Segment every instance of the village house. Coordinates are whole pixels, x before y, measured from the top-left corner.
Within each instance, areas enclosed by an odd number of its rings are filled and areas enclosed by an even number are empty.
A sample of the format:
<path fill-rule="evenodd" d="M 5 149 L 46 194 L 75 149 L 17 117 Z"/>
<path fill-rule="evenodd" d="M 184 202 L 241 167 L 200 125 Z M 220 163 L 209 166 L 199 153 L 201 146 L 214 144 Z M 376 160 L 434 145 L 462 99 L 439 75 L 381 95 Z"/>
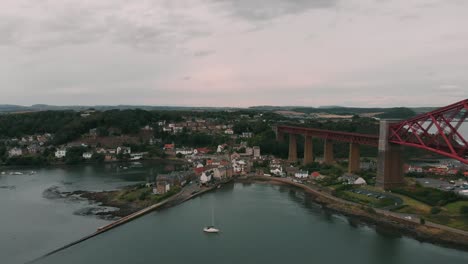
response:
<path fill-rule="evenodd" d="M 193 149 L 189 148 L 177 148 L 175 153 L 178 154 L 187 155 L 191 155 L 193 153 Z"/>
<path fill-rule="evenodd" d="M 43 148 L 41 147 L 37 144 L 32 144 L 28 146 L 27 147 L 27 152 L 30 154 L 36 154 L 42 152 Z"/>
<path fill-rule="evenodd" d="M 208 154 L 210 151 L 210 149 L 206 148 L 197 148 L 193 150 L 193 154 L 198 155 Z"/>
<path fill-rule="evenodd" d="M 253 149 L 253 154 L 254 158 L 259 158 L 261 156 L 260 147 L 258 146 L 254 146 Z"/>
<path fill-rule="evenodd" d="M 206 184 L 211 181 L 212 177 L 213 171 L 204 171 L 200 177 L 200 183 L 202 184 Z"/>
<path fill-rule="evenodd" d="M 298 171 L 293 175 L 297 178 L 303 179 L 308 178 L 309 174 L 308 171 L 304 171 L 300 170 L 301 171 Z"/>
<path fill-rule="evenodd" d="M 130 147 L 118 146 L 116 150 L 117 154 L 131 154 L 131 149 Z"/>
<path fill-rule="evenodd" d="M 295 167 L 290 166 L 285 168 L 285 171 L 288 177 L 289 175 L 290 177 L 295 176 L 296 172 L 300 171 L 299 170 L 299 169 Z"/>
<path fill-rule="evenodd" d="M 281 166 L 273 168 L 270 167 L 270 173 L 273 175 L 280 177 L 284 177 L 284 175 L 283 170 Z"/>
<path fill-rule="evenodd" d="M 106 150 L 107 154 L 114 155 L 118 152 L 117 151 L 116 149 L 109 148 L 111 149 L 108 149 Z"/>
<path fill-rule="evenodd" d="M 163 180 L 159 180 L 156 182 L 156 186 L 157 187 L 153 188 L 153 194 L 157 194 L 161 195 L 167 193 L 169 190 L 170 192 L 171 187 L 170 183 Z"/>
<path fill-rule="evenodd" d="M 55 153 L 55 157 L 57 158 L 61 158 L 65 157 L 67 152 L 66 149 L 58 149 Z"/>
<path fill-rule="evenodd" d="M 325 178 L 324 176 L 319 173 L 320 172 L 314 171 L 316 172 L 312 172 L 310 175 L 309 179 L 314 180 L 320 180 Z"/>
<path fill-rule="evenodd" d="M 224 133 L 225 134 L 229 135 L 233 135 L 234 133 L 235 132 L 231 129 L 229 128 L 225 130 Z"/>
<path fill-rule="evenodd" d="M 231 160 L 235 160 L 240 159 L 241 155 L 236 152 L 235 152 L 231 154 L 230 158 Z"/>
<path fill-rule="evenodd" d="M 215 179 L 222 180 L 232 178 L 233 174 L 233 170 L 232 166 L 220 166 L 218 167 L 213 169 L 213 176 Z"/>
<path fill-rule="evenodd" d="M 253 134 L 252 132 L 241 132 L 243 133 L 239 136 L 242 138 L 252 138 Z"/>
<path fill-rule="evenodd" d="M 84 152 L 82 155 L 83 158 L 86 159 L 91 159 L 93 155 L 93 153 L 89 152 Z"/>
<path fill-rule="evenodd" d="M 423 168 L 418 166 L 409 166 L 408 171 L 408 172 L 412 172 L 421 173 L 423 172 Z"/>
<path fill-rule="evenodd" d="M 96 151 L 96 153 L 102 154 L 106 154 L 107 150 L 106 152 L 106 149 L 102 148 L 97 148 Z"/>
<path fill-rule="evenodd" d="M 22 149 L 20 148 L 15 147 L 11 149 L 8 152 L 8 156 L 10 157 L 21 156 L 23 153 Z"/>
<path fill-rule="evenodd" d="M 245 155 L 248 156 L 252 156 L 253 154 L 253 148 L 247 147 L 245 150 Z"/>

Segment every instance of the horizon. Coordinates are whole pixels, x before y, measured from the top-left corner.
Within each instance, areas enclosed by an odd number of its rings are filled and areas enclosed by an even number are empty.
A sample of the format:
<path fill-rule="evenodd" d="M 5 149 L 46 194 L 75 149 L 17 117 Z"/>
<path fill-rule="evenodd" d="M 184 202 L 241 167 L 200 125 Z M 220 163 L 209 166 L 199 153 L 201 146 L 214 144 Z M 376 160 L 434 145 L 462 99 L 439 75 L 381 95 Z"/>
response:
<path fill-rule="evenodd" d="M 399 105 L 391 106 L 359 106 L 337 105 L 321 105 L 317 106 L 295 105 L 261 105 L 239 106 L 217 106 L 195 105 L 161 105 L 139 104 L 97 104 L 93 105 L 79 104 L 66 104 L 62 105 L 56 104 L 51 104 L 37 103 L 28 105 L 12 104 L 0 103 L 0 106 L 24 107 L 28 108 L 41 106 L 48 107 L 90 107 L 88 108 L 97 107 L 125 107 L 123 106 L 132 107 L 170 107 L 193 108 L 223 108 L 244 109 L 264 107 L 268 107 L 275 108 L 273 107 L 284 108 L 311 108 L 322 109 L 326 110 L 328 108 L 364 108 L 362 109 L 371 108 L 380 108 L 384 109 L 391 108 L 433 108 L 442 107 L 446 105 L 434 105 L 412 106 L 397 106 Z"/>
<path fill-rule="evenodd" d="M 10 104 L 25 105 L 41 102 L 51 105 L 71 105 L 75 104 L 98 105 L 172 105 L 187 106 L 246 107 L 256 105 L 296 105 L 305 106 L 338 105 L 369 107 L 447 105 L 466 97 L 468 77 L 464 71 L 468 66 L 468 29 L 459 26 L 468 23 L 468 2 L 455 0 L 439 1 L 416 0 L 412 1 L 340 0 L 322 1 L 243 0 L 141 1 L 106 0 L 81 2 L 52 0 L 45 2 L 25 0 L 4 0 L 0 12 L 1 22 L 0 55 L 3 59 L 0 63 L 0 91 Z"/>

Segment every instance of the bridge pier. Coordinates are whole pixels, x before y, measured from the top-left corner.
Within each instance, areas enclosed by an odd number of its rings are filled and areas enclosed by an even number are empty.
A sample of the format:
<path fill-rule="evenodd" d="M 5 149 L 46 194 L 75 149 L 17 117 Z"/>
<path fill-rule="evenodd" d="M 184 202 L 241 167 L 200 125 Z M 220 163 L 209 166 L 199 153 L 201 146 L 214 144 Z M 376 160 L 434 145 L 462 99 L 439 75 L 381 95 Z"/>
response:
<path fill-rule="evenodd" d="M 382 120 L 380 123 L 380 129 L 378 151 L 378 164 L 377 173 L 376 186 L 388 189 L 404 185 L 403 172 L 403 163 L 401 155 L 401 146 L 396 144 L 390 143 L 388 142 L 389 134 L 389 126 L 394 123 L 399 122 L 395 120 Z"/>
<path fill-rule="evenodd" d="M 281 130 L 280 132 L 276 126 L 274 129 L 274 131 L 276 135 L 276 140 L 279 142 L 283 142 L 284 140 L 284 134 Z"/>
<path fill-rule="evenodd" d="M 360 148 L 359 144 L 355 143 L 350 143 L 349 155 L 348 164 L 348 173 L 352 173 L 357 172 L 360 170 Z"/>
<path fill-rule="evenodd" d="M 289 134 L 289 150 L 288 161 L 291 162 L 297 162 L 297 142 L 296 135 L 294 134 Z"/>
<path fill-rule="evenodd" d="M 303 164 L 306 165 L 311 164 L 313 161 L 313 149 L 312 136 L 307 136 L 306 134 L 304 144 L 304 157 Z"/>
<path fill-rule="evenodd" d="M 326 164 L 331 164 L 334 162 L 333 147 L 333 143 L 331 140 L 325 139 L 324 142 L 324 158 L 323 162 Z"/>

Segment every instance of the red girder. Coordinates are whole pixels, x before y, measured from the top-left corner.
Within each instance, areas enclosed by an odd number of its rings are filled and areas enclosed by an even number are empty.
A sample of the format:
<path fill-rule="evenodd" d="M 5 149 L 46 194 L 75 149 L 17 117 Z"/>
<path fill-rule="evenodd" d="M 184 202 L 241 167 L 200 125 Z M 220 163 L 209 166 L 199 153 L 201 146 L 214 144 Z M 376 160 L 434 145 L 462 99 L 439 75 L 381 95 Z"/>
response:
<path fill-rule="evenodd" d="M 361 144 L 362 145 L 368 145 L 378 147 L 378 136 L 372 135 L 353 133 L 334 131 L 308 128 L 289 126 L 278 126 L 277 131 L 281 133 L 296 134 L 307 136 L 311 136 L 326 139 L 345 142 Z"/>
<path fill-rule="evenodd" d="M 468 98 L 459 102 L 453 104 L 415 117 L 390 126 L 390 131 L 389 142 L 397 144 L 419 148 L 431 151 L 460 161 L 468 165 L 468 144 L 466 140 L 459 130 L 461 126 L 468 116 Z"/>
<path fill-rule="evenodd" d="M 390 126 L 388 142 L 428 150 L 460 161 L 468 165 L 468 144 L 466 140 L 459 130 L 462 124 L 468 117 L 468 98 L 459 102 L 453 104 L 415 117 Z M 297 134 L 307 136 L 311 136 L 326 139 L 372 146 L 378 146 L 379 137 L 375 135 L 372 135 L 334 131 L 300 127 L 288 126 L 278 126 L 276 130 L 280 133 Z"/>

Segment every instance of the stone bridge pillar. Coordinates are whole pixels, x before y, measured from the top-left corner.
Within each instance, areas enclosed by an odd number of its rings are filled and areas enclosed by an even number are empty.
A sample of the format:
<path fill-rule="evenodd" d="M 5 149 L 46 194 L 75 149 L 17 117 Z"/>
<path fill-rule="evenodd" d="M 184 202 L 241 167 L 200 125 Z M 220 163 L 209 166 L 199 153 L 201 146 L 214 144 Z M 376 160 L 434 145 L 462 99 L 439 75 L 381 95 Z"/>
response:
<path fill-rule="evenodd" d="M 355 143 L 350 143 L 349 157 L 348 162 L 348 172 L 351 173 L 358 172 L 360 169 L 360 151 L 359 144 Z"/>
<path fill-rule="evenodd" d="M 380 123 L 379 144 L 378 149 L 378 157 L 376 186 L 381 187 L 387 189 L 400 186 L 404 184 L 403 175 L 403 163 L 401 155 L 401 146 L 396 144 L 390 143 L 388 142 L 389 132 L 389 126 L 394 123 L 398 123 L 398 120 L 382 120 Z"/>
<path fill-rule="evenodd" d="M 324 158 L 323 162 L 326 164 L 331 164 L 334 162 L 333 147 L 333 143 L 331 140 L 325 139 L 324 142 Z"/>
<path fill-rule="evenodd" d="M 275 126 L 273 129 L 273 132 L 274 130 L 276 136 L 276 140 L 279 142 L 283 142 L 284 140 L 284 133 L 281 131 L 279 131 L 278 127 Z"/>
<path fill-rule="evenodd" d="M 289 150 L 288 161 L 291 162 L 297 162 L 297 142 L 296 135 L 294 134 L 289 134 Z"/>
<path fill-rule="evenodd" d="M 313 149 L 312 136 L 307 136 L 306 134 L 304 144 L 304 159 L 303 161 L 304 165 L 311 164 L 313 161 Z"/>

